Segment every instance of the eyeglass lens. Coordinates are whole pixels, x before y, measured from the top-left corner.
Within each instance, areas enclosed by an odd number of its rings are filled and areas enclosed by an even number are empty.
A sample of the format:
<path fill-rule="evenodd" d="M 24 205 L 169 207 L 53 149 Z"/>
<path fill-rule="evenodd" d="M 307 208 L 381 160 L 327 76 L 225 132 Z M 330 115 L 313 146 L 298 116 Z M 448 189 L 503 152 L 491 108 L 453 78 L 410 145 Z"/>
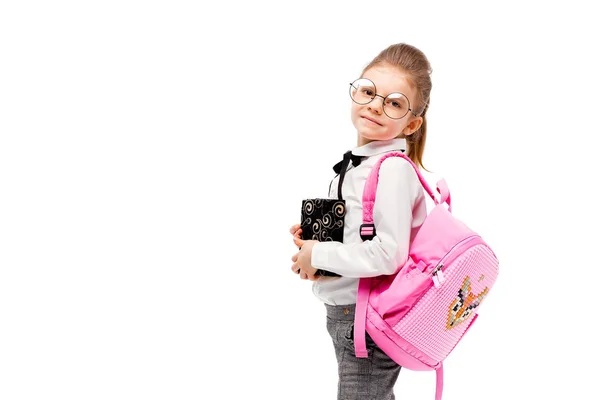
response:
<path fill-rule="evenodd" d="M 383 101 L 383 110 L 390 118 L 397 119 L 404 117 L 408 112 L 410 107 L 407 97 L 401 93 L 395 92 L 387 95 Z M 353 101 L 362 105 L 370 103 L 376 96 L 376 89 L 374 83 L 368 79 L 362 78 L 353 82 L 350 87 L 350 95 Z"/>

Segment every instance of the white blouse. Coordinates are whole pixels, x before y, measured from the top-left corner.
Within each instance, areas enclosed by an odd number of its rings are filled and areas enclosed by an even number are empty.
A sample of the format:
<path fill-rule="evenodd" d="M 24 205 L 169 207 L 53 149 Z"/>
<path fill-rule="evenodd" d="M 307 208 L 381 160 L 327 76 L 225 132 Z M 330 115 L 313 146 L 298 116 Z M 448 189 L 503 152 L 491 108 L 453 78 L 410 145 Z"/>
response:
<path fill-rule="evenodd" d="M 313 293 L 323 302 L 332 305 L 355 304 L 359 278 L 392 274 L 406 262 L 410 244 L 427 215 L 424 191 L 412 166 L 405 160 L 399 157 L 389 157 L 381 165 L 373 215 L 376 235 L 372 240 L 363 241 L 360 237 L 359 230 L 362 223 L 362 196 L 365 183 L 372 167 L 385 153 L 406 149 L 406 139 L 393 139 L 386 141 L 375 141 L 353 149 L 352 154 L 365 157 L 357 168 L 349 165 L 342 186 L 342 196 L 346 203 L 346 210 L 343 242 L 319 242 L 314 245 L 311 260 L 313 267 L 337 273 L 343 277 L 321 277 L 313 283 Z M 330 187 L 329 198 L 336 198 L 339 175 L 334 178 Z"/>

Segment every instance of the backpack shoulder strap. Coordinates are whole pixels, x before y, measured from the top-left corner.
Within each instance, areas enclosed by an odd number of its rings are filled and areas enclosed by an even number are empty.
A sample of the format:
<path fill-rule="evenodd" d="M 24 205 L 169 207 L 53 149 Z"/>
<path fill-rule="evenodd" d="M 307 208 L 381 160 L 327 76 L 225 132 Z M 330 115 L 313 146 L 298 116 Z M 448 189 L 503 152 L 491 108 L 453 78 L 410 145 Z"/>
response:
<path fill-rule="evenodd" d="M 446 183 L 442 178 L 437 184 L 437 190 L 440 195 L 439 202 L 436 197 L 417 167 L 410 158 L 401 152 L 390 152 L 381 157 L 372 168 L 365 184 L 363 192 L 363 223 L 360 228 L 360 235 L 363 240 L 369 240 L 376 236 L 375 226 L 373 222 L 373 210 L 379 177 L 379 171 L 382 163 L 389 157 L 399 157 L 403 158 L 412 165 L 417 175 L 422 186 L 432 199 L 436 205 L 444 203 L 447 203 L 450 211 L 450 195 Z M 371 288 L 371 278 L 360 278 L 359 280 L 355 313 L 354 331 L 355 355 L 358 358 L 366 358 L 368 355 L 366 347 L 366 319 L 368 300 Z"/>
<path fill-rule="evenodd" d="M 400 157 L 404 159 L 412 166 L 416 173 L 423 188 L 429 195 L 436 205 L 446 202 L 450 207 L 450 196 L 449 191 L 444 179 L 441 179 L 437 184 L 437 190 L 441 197 L 439 201 L 436 198 L 432 190 L 418 168 L 410 158 L 401 152 L 390 152 L 381 157 L 379 161 L 373 166 L 365 184 L 363 192 L 363 225 L 369 224 L 373 224 L 373 210 L 379 177 L 379 171 L 382 163 L 389 157 Z"/>

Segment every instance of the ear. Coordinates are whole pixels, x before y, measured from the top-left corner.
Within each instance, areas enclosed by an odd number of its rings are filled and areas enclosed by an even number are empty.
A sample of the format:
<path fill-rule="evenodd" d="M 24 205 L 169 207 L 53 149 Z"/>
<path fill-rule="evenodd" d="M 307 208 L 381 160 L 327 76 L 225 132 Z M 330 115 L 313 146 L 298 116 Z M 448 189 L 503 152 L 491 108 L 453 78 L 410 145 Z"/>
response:
<path fill-rule="evenodd" d="M 471 290 L 470 282 L 470 278 L 467 276 L 463 282 L 463 284 L 461 288 L 459 290 L 459 296 L 467 296 L 470 294 Z"/>
<path fill-rule="evenodd" d="M 402 131 L 403 136 L 408 136 L 412 134 L 418 130 L 421 126 L 424 119 L 420 116 L 412 119 L 408 124 Z"/>

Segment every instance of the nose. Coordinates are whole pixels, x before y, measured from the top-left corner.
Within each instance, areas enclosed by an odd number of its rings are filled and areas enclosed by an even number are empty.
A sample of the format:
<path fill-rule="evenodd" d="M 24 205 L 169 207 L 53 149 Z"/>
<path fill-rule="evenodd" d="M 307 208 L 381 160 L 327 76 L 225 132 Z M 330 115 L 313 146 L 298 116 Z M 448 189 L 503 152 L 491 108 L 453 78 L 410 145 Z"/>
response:
<path fill-rule="evenodd" d="M 378 114 L 379 115 L 381 115 L 382 111 L 383 103 L 384 99 L 380 96 L 376 95 L 374 99 L 369 103 L 368 104 L 368 109 Z"/>

